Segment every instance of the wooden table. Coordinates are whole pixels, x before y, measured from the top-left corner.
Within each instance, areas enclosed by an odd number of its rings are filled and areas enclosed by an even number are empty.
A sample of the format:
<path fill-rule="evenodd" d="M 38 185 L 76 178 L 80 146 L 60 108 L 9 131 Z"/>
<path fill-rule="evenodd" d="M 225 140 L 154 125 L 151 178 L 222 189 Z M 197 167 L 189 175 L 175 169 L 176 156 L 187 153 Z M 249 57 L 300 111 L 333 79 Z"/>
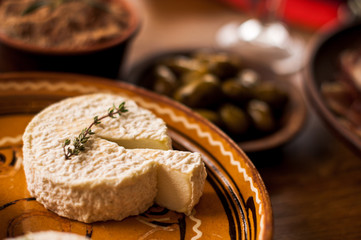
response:
<path fill-rule="evenodd" d="M 310 108 L 309 118 L 303 130 L 292 142 L 281 148 L 264 153 L 248 154 L 258 169 L 264 181 L 269 193 L 273 207 L 274 219 L 274 239 L 280 240 L 301 239 L 361 239 L 361 158 L 349 150 L 345 145 L 332 135 Z M 149 1 L 143 0 L 135 1 L 143 18 L 142 27 L 129 52 L 127 70 L 139 60 L 153 53 L 169 49 L 199 46 L 215 46 L 215 33 L 220 26 L 230 21 L 241 21 L 246 17 L 216 1 L 204 0 L 193 1 L 189 0 L 178 1 L 156 0 Z M 313 33 L 302 32 L 307 41 Z"/>

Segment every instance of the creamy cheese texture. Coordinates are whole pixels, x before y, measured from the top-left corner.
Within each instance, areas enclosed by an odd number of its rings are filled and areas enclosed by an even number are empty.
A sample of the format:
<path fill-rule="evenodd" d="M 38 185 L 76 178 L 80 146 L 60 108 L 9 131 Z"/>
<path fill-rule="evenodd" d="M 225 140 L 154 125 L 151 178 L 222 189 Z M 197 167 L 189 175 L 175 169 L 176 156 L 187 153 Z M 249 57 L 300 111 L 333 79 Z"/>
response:
<path fill-rule="evenodd" d="M 34 117 L 27 127 L 23 136 L 24 168 L 29 192 L 33 196 L 48 209 L 62 216 L 84 222 L 90 222 L 112 220 L 121 220 L 131 215 L 136 215 L 145 211 L 155 203 L 168 209 L 189 214 L 201 197 L 206 176 L 205 166 L 199 153 L 172 150 L 165 122 L 149 111 L 137 106 L 134 101 L 120 96 L 108 94 L 91 94 L 67 99 L 50 106 Z M 111 106 L 119 104 L 124 101 L 128 112 L 114 118 L 104 118 L 100 124 L 91 129 L 96 133 L 86 142 L 86 150 L 66 161 L 62 145 L 66 138 L 73 139 L 85 128 L 89 126 L 93 121 L 94 116 L 104 116 Z"/>
<path fill-rule="evenodd" d="M 32 233 L 28 233 L 24 235 L 13 238 L 7 238 L 4 240 L 89 240 L 89 238 L 82 236 L 76 234 L 63 232 L 49 231 L 42 231 L 40 232 Z"/>

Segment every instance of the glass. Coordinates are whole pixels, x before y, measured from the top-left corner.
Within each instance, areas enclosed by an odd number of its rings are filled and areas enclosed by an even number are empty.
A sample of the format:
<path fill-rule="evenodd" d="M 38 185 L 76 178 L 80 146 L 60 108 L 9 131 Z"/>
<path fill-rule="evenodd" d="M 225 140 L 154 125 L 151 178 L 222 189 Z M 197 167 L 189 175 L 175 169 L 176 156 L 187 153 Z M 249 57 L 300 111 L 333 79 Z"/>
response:
<path fill-rule="evenodd" d="M 217 44 L 221 47 L 230 50 L 257 62 L 269 65 L 277 74 L 286 74 L 293 73 L 301 69 L 303 65 L 304 42 L 301 38 L 291 33 L 286 25 L 282 20 L 281 16 L 282 14 L 284 1 L 280 0 L 249 0 L 249 7 L 251 16 L 243 22 L 231 22 L 224 25 L 220 28 L 216 35 Z"/>

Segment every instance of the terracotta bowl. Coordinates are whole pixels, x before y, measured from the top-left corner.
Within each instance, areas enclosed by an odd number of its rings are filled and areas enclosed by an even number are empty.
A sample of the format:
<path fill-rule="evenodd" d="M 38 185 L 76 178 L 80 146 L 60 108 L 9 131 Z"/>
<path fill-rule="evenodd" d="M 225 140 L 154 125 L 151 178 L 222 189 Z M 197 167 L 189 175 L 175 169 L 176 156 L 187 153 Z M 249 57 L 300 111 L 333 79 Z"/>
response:
<path fill-rule="evenodd" d="M 361 152 L 361 137 L 356 134 L 354 130 L 346 127 L 339 116 L 330 110 L 321 92 L 321 88 L 323 83 L 335 81 L 341 70 L 339 65 L 340 55 L 344 50 L 361 46 L 361 21 L 344 26 L 341 26 L 336 29 L 328 30 L 315 40 L 309 58 L 308 65 L 305 72 L 305 87 L 308 99 L 316 112 L 333 133 L 343 141 L 359 155 Z"/>
<path fill-rule="evenodd" d="M 17 73 L 0 75 L 0 239 L 21 235 L 29 231 L 52 230 L 76 233 L 89 236 L 94 240 L 99 239 L 238 239 L 271 240 L 273 232 L 273 219 L 270 199 L 262 179 L 254 166 L 242 150 L 228 137 L 208 122 L 196 115 L 189 109 L 167 98 L 123 82 L 116 82 L 100 78 L 67 74 L 63 74 Z M 106 92 L 128 97 L 137 102 L 137 104 L 151 111 L 166 122 L 175 149 L 200 152 L 206 165 L 207 175 L 203 196 L 190 216 L 178 213 L 154 205 L 142 215 L 129 217 L 121 221 L 109 221 L 86 224 L 60 217 L 45 208 L 29 195 L 21 163 L 22 149 L 22 134 L 27 124 L 35 114 L 48 105 L 67 97 L 100 92 Z"/>
<path fill-rule="evenodd" d="M 260 75 L 262 79 L 273 81 L 275 85 L 285 90 L 289 96 L 289 103 L 286 108 L 282 118 L 280 121 L 281 125 L 277 130 L 267 135 L 257 138 L 236 142 L 245 152 L 256 152 L 268 150 L 280 147 L 289 142 L 301 131 L 307 118 L 307 110 L 304 99 L 299 90 L 294 84 L 290 82 L 288 78 L 277 76 L 271 69 L 245 58 L 241 58 L 241 63 L 244 67 L 248 67 L 256 71 Z M 152 76 L 153 67 L 160 61 L 173 56 L 178 56 L 180 55 L 187 56 L 200 49 L 181 49 L 179 50 L 171 50 L 149 56 L 134 64 L 129 71 L 123 78 L 135 85 L 152 90 L 153 79 L 148 76 Z M 206 49 L 207 51 L 222 52 L 226 52 L 228 51 L 217 49 Z M 234 55 L 231 51 L 229 54 Z"/>
<path fill-rule="evenodd" d="M 127 47 L 136 34 L 138 30 L 140 22 L 139 15 L 132 5 L 127 1 L 123 0 L 112 0 L 122 4 L 130 14 L 129 26 L 121 36 L 108 41 L 90 46 L 77 49 L 66 49 L 35 46 L 9 37 L 0 31 L 0 72 L 38 71 L 65 72 L 70 72 L 101 76 L 114 79 L 118 77 L 126 53 Z"/>

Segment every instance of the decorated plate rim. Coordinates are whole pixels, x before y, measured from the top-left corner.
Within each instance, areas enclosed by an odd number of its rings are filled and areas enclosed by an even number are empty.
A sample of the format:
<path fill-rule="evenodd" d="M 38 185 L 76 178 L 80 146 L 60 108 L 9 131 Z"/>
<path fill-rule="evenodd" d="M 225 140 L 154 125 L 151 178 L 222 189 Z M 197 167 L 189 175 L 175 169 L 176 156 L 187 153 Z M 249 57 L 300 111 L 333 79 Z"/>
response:
<path fill-rule="evenodd" d="M 260 205 L 258 213 L 260 216 L 260 230 L 258 235 L 259 239 L 272 239 L 273 231 L 273 219 L 270 198 L 261 177 L 253 164 L 237 144 L 218 128 L 185 106 L 168 98 L 149 91 L 145 89 L 123 82 L 119 82 L 113 81 L 103 78 L 75 74 L 57 73 L 23 72 L 25 73 L 8 73 L 0 75 L 0 91 L 13 90 L 17 91 L 30 90 L 41 90 L 56 91 L 60 90 L 69 91 L 73 91 L 76 87 L 76 92 L 84 94 L 98 92 L 101 90 L 104 92 L 115 93 L 108 87 L 113 87 L 119 90 L 127 90 L 136 94 L 136 97 L 131 95 L 131 98 L 145 107 L 156 112 L 169 115 L 173 122 L 180 122 L 188 129 L 196 130 L 199 138 L 206 137 L 210 146 L 218 146 L 224 156 L 228 156 L 231 165 L 236 166 L 239 173 L 242 173 L 244 182 L 248 182 L 251 190 L 255 193 L 256 201 Z M 187 118 L 178 116 L 174 113 L 174 109 L 181 111 L 195 119 L 202 124 L 207 126 L 229 144 L 229 146 L 237 152 L 243 160 L 244 167 L 241 166 L 241 162 L 233 156 L 231 152 L 226 150 L 220 141 L 214 140 L 210 134 L 202 130 L 199 125 L 190 123 Z M 1 145 L 19 140 L 19 135 L 13 138 L 0 139 Z M 105 89 L 101 89 L 91 85 L 91 83 L 101 84 Z M 85 85 L 78 82 L 70 82 L 75 79 L 88 82 Z M 164 103 L 168 108 L 161 107 L 156 103 Z M 154 101 L 146 102 L 145 97 Z M 3 81 L 5 80 L 13 80 L 11 81 Z M 247 172 L 248 167 L 249 175 Z"/>

